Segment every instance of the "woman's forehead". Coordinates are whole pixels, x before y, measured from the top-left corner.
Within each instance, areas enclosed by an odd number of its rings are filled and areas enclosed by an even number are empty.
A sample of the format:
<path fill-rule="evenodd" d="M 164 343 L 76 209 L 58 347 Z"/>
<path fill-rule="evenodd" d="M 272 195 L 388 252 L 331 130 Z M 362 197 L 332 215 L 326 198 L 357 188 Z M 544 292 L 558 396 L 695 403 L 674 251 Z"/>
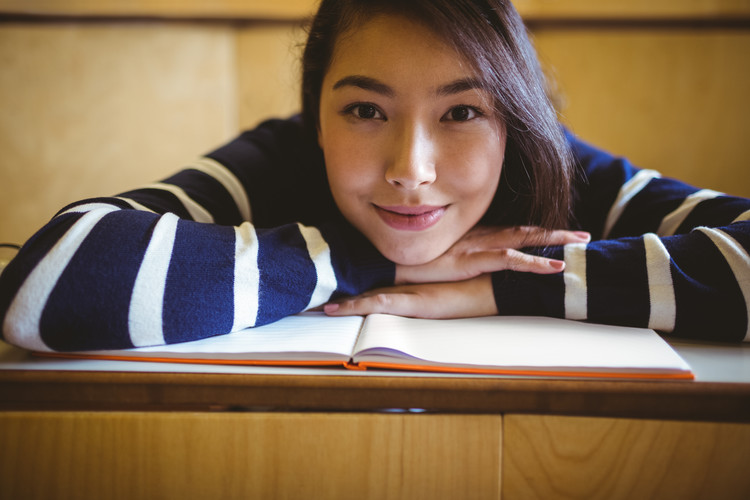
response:
<path fill-rule="evenodd" d="M 338 37 L 326 78 L 330 86 L 340 79 L 352 75 L 360 75 L 397 82 L 403 80 L 416 80 L 425 85 L 432 83 L 436 88 L 450 81 L 475 80 L 476 76 L 464 57 L 423 23 L 414 21 L 404 16 L 391 14 L 380 14 L 356 25 Z"/>

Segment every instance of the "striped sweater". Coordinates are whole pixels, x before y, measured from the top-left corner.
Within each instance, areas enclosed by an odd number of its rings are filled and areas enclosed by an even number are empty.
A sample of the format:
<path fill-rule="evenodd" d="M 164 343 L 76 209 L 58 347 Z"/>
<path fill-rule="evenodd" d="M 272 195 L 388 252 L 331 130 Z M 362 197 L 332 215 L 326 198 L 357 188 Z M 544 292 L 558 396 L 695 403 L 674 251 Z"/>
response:
<path fill-rule="evenodd" d="M 0 276 L 0 312 L 4 340 L 32 350 L 116 349 L 188 341 L 268 323 L 337 298 L 393 283 L 395 267 L 341 217 L 329 192 L 321 151 L 296 119 L 268 121 L 159 183 L 113 197 L 85 200 L 68 206 L 32 237 Z M 566 271 L 553 276 L 505 271 L 493 273 L 493 286 L 500 315 L 543 315 L 614 324 L 650 327 L 675 336 L 736 341 L 749 339 L 750 283 L 750 200 L 696 189 L 590 147 L 571 135 L 569 139 L 583 172 L 576 188 L 575 220 L 579 228 L 592 232 L 592 243 L 527 250 L 566 260 Z"/>

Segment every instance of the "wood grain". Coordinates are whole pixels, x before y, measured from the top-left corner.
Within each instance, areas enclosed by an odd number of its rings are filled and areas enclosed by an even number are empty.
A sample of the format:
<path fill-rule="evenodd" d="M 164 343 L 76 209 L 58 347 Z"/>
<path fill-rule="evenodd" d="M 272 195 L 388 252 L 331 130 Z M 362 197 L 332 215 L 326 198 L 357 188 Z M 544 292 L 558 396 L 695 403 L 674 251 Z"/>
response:
<path fill-rule="evenodd" d="M 147 499 L 156 498 L 287 499 L 301 498 L 352 499 L 406 498 L 411 499 L 499 498 L 501 416 L 493 416 L 285 413 L 37 413 L 9 412 L 0 414 L 0 498 L 49 499 Z"/>
<path fill-rule="evenodd" d="M 63 0 L 0 0 L 0 12 L 7 12 L 51 16 L 137 17 L 188 18 L 212 18 L 268 20 L 279 20 L 300 19 L 312 13 L 317 4 L 317 0 Z"/>
<path fill-rule="evenodd" d="M 233 137 L 237 131 L 235 35 L 229 27 L 135 24 L 0 25 L 0 110 L 0 149 L 3 153 L 0 172 L 0 240 L 21 243 L 65 205 L 83 198 L 112 195 L 147 184 L 172 174 L 196 158 Z"/>
<path fill-rule="evenodd" d="M 40 15 L 90 16 L 152 16 L 182 18 L 191 17 L 262 19 L 300 19 L 312 13 L 317 5 L 317 0 L 99 0 L 0 0 L 0 12 L 29 13 Z M 552 18 L 661 18 L 731 17 L 750 15 L 750 5 L 744 0 L 522 0 L 515 0 L 514 4 L 524 17 L 537 19 Z"/>
<path fill-rule="evenodd" d="M 561 113 L 562 120 L 584 139 L 615 154 L 625 156 L 638 166 L 657 170 L 666 176 L 676 177 L 694 185 L 742 196 L 750 196 L 750 176 L 747 172 L 750 145 L 745 136 L 750 127 L 750 100 L 746 88 L 750 75 L 750 30 L 728 30 L 560 28 L 536 30 L 535 39 L 541 59 L 557 85 L 563 102 Z"/>
<path fill-rule="evenodd" d="M 268 26 L 255 26 L 238 30 L 237 39 L 237 72 L 239 95 L 239 127 L 245 129 L 253 127 L 263 120 L 272 117 L 286 117 L 301 110 L 300 86 L 301 72 L 300 60 L 306 35 L 305 31 L 297 24 L 281 24 Z"/>
<path fill-rule="evenodd" d="M 747 473 L 747 465 L 750 460 L 750 425 L 600 418 L 521 415 L 507 415 L 504 420 L 503 481 L 503 499 L 631 499 L 702 499 L 706 498 L 745 499 L 750 497 L 750 477 Z"/>
<path fill-rule="evenodd" d="M 745 0 L 564 0 L 513 0 L 514 4 L 523 17 L 537 19 L 654 19 L 727 18 L 750 15 L 750 4 Z"/>
<path fill-rule="evenodd" d="M 169 411 L 233 409 L 256 410 L 260 408 L 289 411 L 380 411 L 385 408 L 421 408 L 437 412 L 464 413 L 550 413 L 555 414 L 750 422 L 750 384 L 742 383 L 597 381 L 495 378 L 489 377 L 352 376 L 331 374 L 319 376 L 289 374 L 89 372 L 33 370 L 0 370 L 0 410 L 156 410 Z"/>

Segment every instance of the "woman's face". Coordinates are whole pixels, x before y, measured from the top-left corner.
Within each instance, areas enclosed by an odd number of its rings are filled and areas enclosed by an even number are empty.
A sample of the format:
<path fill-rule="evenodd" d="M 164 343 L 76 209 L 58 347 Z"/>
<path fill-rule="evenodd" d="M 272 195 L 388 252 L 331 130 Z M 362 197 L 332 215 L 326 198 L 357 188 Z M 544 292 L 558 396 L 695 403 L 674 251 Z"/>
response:
<path fill-rule="evenodd" d="M 460 56 L 427 28 L 400 16 L 380 15 L 339 37 L 321 92 L 319 141 L 324 153 L 329 184 L 336 203 L 345 217 L 373 243 L 384 256 L 396 263 L 411 265 L 425 263 L 441 255 L 477 223 L 487 210 L 498 186 L 506 141 L 505 129 L 493 110 L 491 96 L 479 89 L 473 73 Z"/>

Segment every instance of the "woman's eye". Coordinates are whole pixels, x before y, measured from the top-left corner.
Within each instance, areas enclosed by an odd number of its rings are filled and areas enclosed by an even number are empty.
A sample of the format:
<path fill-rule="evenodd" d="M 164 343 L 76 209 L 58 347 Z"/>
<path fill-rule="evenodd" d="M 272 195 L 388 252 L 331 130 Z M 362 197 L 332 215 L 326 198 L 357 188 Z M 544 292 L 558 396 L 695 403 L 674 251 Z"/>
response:
<path fill-rule="evenodd" d="M 446 121 L 465 122 L 476 118 L 482 116 L 482 113 L 477 109 L 471 106 L 461 105 L 452 108 L 443 116 L 442 120 Z"/>
<path fill-rule="evenodd" d="M 345 113 L 353 116 L 356 118 L 364 120 L 385 120 L 383 114 L 379 111 L 377 107 L 371 104 L 363 103 L 358 103 L 347 107 L 344 111 Z"/>

